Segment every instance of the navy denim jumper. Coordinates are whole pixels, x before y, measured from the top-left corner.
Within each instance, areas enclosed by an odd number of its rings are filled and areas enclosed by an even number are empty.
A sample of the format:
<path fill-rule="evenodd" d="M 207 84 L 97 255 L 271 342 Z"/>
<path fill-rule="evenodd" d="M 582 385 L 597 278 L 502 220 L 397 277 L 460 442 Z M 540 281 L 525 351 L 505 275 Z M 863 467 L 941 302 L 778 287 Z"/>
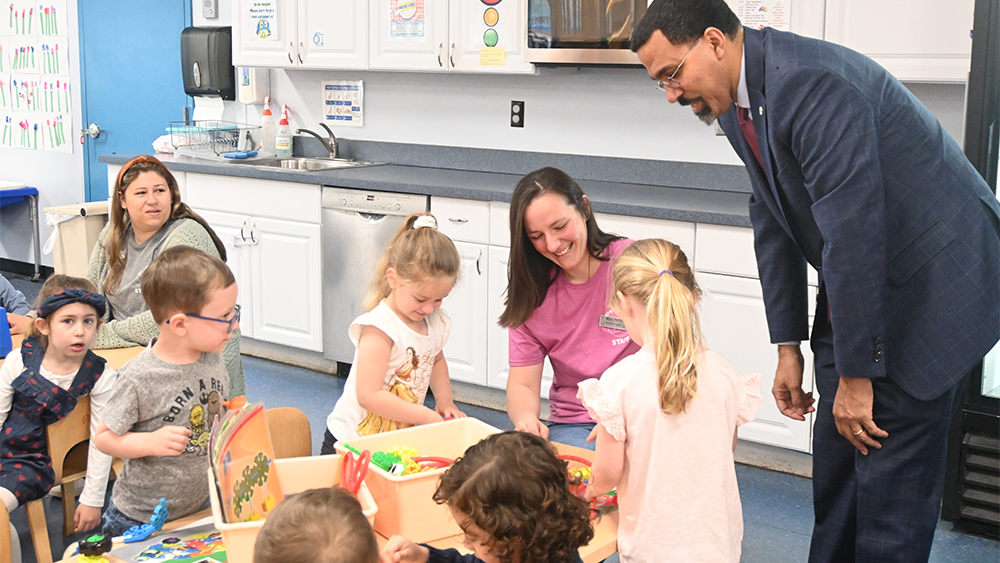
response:
<path fill-rule="evenodd" d="M 47 449 L 46 427 L 68 415 L 76 406 L 78 397 L 89 394 L 104 370 L 106 360 L 88 350 L 77 374 L 68 390 L 64 390 L 41 375 L 40 370 L 45 351 L 36 338 L 28 338 L 20 345 L 24 370 L 13 382 L 14 393 L 11 407 L 0 434 L 0 485 L 13 493 L 20 505 L 43 496 L 52 488 L 55 479 Z"/>

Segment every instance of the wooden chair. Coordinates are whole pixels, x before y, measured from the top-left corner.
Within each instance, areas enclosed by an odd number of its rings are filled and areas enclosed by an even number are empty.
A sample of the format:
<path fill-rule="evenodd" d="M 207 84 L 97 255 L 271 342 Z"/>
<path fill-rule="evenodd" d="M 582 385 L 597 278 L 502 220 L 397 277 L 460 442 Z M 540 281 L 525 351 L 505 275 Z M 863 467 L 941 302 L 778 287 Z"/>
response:
<path fill-rule="evenodd" d="M 64 518 L 63 533 L 67 536 L 74 532 L 75 524 L 76 495 L 75 482 L 85 476 L 89 451 L 91 411 L 91 402 L 89 394 L 79 398 L 73 411 L 61 420 L 48 426 L 46 430 L 49 454 L 55 475 L 55 486 L 62 486 L 62 495 Z M 27 518 L 38 563 L 53 563 L 42 498 L 26 503 Z M 0 529 L 0 539 L 4 535 Z"/>
<path fill-rule="evenodd" d="M 265 413 L 276 459 L 280 459 L 296 457 L 307 457 L 312 455 L 312 442 L 310 425 L 307 417 L 301 410 L 291 407 L 278 407 L 280 408 L 267 409 Z"/>

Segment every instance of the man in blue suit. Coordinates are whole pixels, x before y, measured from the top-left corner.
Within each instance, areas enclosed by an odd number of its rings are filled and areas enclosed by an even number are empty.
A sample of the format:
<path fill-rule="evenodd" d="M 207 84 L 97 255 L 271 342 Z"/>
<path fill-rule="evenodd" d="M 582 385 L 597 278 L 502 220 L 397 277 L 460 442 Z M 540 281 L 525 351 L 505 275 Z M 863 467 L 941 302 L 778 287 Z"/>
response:
<path fill-rule="evenodd" d="M 780 346 L 773 393 L 781 412 L 798 421 L 814 409 L 812 395 L 802 390 L 803 364 L 798 342 L 808 337 L 806 263 L 820 271 L 820 285 L 812 337 L 819 400 L 814 431 L 814 528 L 809 561 L 926 562 L 940 510 L 948 427 L 968 374 L 1000 338 L 1000 206 L 990 189 L 934 117 L 900 82 L 872 60 L 841 46 L 769 29 L 745 29 L 723 0 L 655 0 L 634 34 L 631 46 L 669 101 L 688 106 L 707 124 L 717 119 L 747 168 L 753 188 L 749 209 L 771 341 Z"/>

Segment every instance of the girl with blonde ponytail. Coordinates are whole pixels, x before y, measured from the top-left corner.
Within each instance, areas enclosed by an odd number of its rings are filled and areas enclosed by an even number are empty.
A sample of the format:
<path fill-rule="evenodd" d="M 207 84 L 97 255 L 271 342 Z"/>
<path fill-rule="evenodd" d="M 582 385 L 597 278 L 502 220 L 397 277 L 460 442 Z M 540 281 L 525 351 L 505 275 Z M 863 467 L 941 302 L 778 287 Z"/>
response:
<path fill-rule="evenodd" d="M 461 265 L 459 253 L 449 237 L 437 229 L 436 219 L 428 213 L 417 213 L 409 216 L 394 236 L 377 265 L 364 307 L 366 312 L 354 320 L 349 328 L 349 336 L 357 348 L 343 393 L 328 418 L 321 454 L 335 454 L 334 444 L 339 440 L 349 441 L 362 436 L 465 416 L 453 403 L 448 368 L 442 351 L 450 332 L 450 317 L 439 307 L 457 281 Z M 433 391 L 436 402 L 434 410 L 422 405 L 429 387 Z"/>
<path fill-rule="evenodd" d="M 723 356 L 703 346 L 697 312 L 700 291 L 683 250 L 669 241 L 650 239 L 633 242 L 614 263 L 610 306 L 623 320 L 629 336 L 642 349 L 606 370 L 601 378 L 580 382 L 578 395 L 596 422 L 596 457 L 587 493 L 591 498 L 617 487 L 621 513 L 618 541 L 621 562 L 669 560 L 739 562 L 743 530 L 742 513 L 733 460 L 737 427 L 752 420 L 761 400 L 760 375 L 739 373 Z"/>

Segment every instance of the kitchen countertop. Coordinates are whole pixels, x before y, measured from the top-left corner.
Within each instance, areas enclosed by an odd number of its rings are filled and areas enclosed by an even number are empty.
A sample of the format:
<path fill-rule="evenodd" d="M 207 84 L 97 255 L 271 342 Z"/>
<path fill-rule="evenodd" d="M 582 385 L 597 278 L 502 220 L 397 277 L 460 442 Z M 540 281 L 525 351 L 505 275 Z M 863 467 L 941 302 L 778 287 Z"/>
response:
<path fill-rule="evenodd" d="M 485 201 L 509 202 L 512 192 L 522 174 L 496 171 L 480 171 L 399 164 L 311 172 L 255 166 L 233 162 L 224 162 L 171 154 L 155 154 L 170 170 L 246 178 L 333 186 L 365 190 L 406 193 Z M 749 227 L 748 202 L 749 196 L 744 185 L 735 185 L 732 191 L 722 188 L 673 187 L 648 183 L 632 183 L 602 179 L 583 179 L 571 171 L 590 199 L 594 210 L 604 213 L 690 222 Z M 101 163 L 121 165 L 140 153 L 101 155 Z M 739 182 L 739 174 L 734 174 L 733 167 L 720 167 L 723 182 Z M 642 182 L 657 175 L 647 174 L 620 174 Z M 606 159 L 612 161 L 612 167 L 626 163 L 627 171 L 636 169 L 623 159 Z M 370 155 L 349 155 L 355 158 L 385 162 L 386 158 L 374 158 Z M 679 167 L 686 163 L 656 163 L 668 167 L 672 165 Z M 526 170 L 534 169 L 536 162 L 530 162 Z M 670 177 L 669 169 L 662 177 Z M 551 163 L 562 168 L 558 161 Z"/>

